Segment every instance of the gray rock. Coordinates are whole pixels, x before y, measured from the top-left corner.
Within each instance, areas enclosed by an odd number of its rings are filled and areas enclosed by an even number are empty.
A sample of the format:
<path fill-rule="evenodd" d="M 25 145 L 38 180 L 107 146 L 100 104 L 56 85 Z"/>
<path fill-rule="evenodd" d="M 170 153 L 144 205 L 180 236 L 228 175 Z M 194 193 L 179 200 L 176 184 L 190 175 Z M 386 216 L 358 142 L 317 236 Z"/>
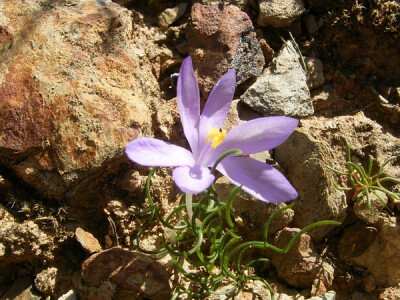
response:
<path fill-rule="evenodd" d="M 317 296 L 307 299 L 310 300 L 335 300 L 336 298 L 336 292 L 334 291 L 329 291 L 327 292 L 322 295 Z"/>
<path fill-rule="evenodd" d="M 95 0 L 96 5 L 101 6 L 106 6 L 113 1 L 109 0 Z"/>
<path fill-rule="evenodd" d="M 255 34 L 244 34 L 240 36 L 238 45 L 236 51 L 235 55 L 230 65 L 236 70 L 237 80 L 237 84 L 240 84 L 247 80 L 247 79 L 256 77 L 261 75 L 265 61 L 262 52 L 260 45 L 257 39 Z"/>
<path fill-rule="evenodd" d="M 304 58 L 307 70 L 307 84 L 310 90 L 319 87 L 323 85 L 325 81 L 322 62 L 318 59 L 313 57 L 306 57 Z"/>
<path fill-rule="evenodd" d="M 279 115 L 296 116 L 300 117 L 312 115 L 314 111 L 313 108 L 309 90 L 306 81 L 306 75 L 299 61 L 299 56 L 295 50 L 292 43 L 288 41 L 271 63 L 271 65 L 241 97 L 242 101 L 257 111 L 265 115 Z"/>
<path fill-rule="evenodd" d="M 166 28 L 170 25 L 175 22 L 184 14 L 187 7 L 187 3 L 185 2 L 181 2 L 176 6 L 172 8 L 168 8 L 163 11 L 159 16 L 158 21 L 158 25 L 162 28 Z"/>
<path fill-rule="evenodd" d="M 304 13 L 305 9 L 304 4 L 302 0 L 259 0 L 259 7 L 258 26 L 266 26 L 283 27 L 291 25 L 295 20 L 298 17 Z"/>

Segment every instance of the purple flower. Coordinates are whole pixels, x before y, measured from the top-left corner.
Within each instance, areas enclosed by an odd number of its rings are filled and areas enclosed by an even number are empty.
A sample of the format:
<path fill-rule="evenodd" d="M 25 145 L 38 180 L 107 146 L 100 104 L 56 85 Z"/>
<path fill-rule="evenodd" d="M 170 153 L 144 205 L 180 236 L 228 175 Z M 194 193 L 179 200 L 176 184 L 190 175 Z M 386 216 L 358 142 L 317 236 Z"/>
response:
<path fill-rule="evenodd" d="M 176 184 L 181 190 L 189 195 L 200 193 L 209 187 L 215 178 L 209 169 L 223 153 L 233 149 L 240 149 L 244 156 L 274 148 L 284 142 L 298 125 L 298 120 L 288 117 L 266 117 L 252 120 L 237 126 L 228 132 L 221 129 L 229 110 L 234 93 L 236 82 L 235 69 L 229 70 L 214 87 L 209 96 L 202 113 L 200 115 L 200 100 L 198 84 L 193 70 L 191 58 L 187 57 L 183 62 L 180 70 L 177 87 L 177 93 L 178 107 L 184 132 L 192 151 L 154 138 L 141 138 L 131 141 L 126 148 L 126 153 L 131 160 L 141 165 L 148 166 L 176 167 L 173 171 L 173 177 Z M 216 168 L 236 185 L 242 185 L 242 189 L 261 201 L 277 203 L 291 200 L 297 197 L 297 192 L 284 176 L 274 168 L 262 162 L 246 157 L 231 155 L 222 160 Z"/>

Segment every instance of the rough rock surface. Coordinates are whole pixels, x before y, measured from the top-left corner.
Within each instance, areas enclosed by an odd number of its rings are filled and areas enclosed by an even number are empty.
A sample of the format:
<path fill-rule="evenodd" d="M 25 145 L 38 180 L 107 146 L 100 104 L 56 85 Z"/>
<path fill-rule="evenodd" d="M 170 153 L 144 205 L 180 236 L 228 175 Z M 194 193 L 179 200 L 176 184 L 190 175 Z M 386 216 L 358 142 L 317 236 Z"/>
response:
<path fill-rule="evenodd" d="M 400 299 L 400 287 L 396 287 L 398 288 L 386 288 L 382 291 L 379 294 L 379 300 L 395 300 Z"/>
<path fill-rule="evenodd" d="M 19 264 L 22 268 L 23 263 L 33 263 L 45 265 L 47 263 L 53 260 L 54 256 L 53 251 L 55 247 L 52 238 L 40 230 L 37 224 L 31 221 L 26 221 L 20 224 L 0 205 L 0 271 L 0 284 L 9 279 L 7 274 Z"/>
<path fill-rule="evenodd" d="M 303 0 L 259 0 L 259 9 L 258 26 L 266 26 L 283 27 L 291 25 L 295 20 L 298 17 L 304 13 L 305 11 Z"/>
<path fill-rule="evenodd" d="M 80 299 L 78 297 L 78 293 L 74 290 L 69 290 L 68 292 L 60 296 L 57 300 L 76 300 Z"/>
<path fill-rule="evenodd" d="M 37 274 L 34 280 L 35 288 L 43 294 L 49 297 L 56 298 L 70 290 L 72 284 L 72 280 L 73 270 L 67 265 L 61 265 L 56 267 L 52 266 L 42 270 L 42 271 Z"/>
<path fill-rule="evenodd" d="M 312 297 L 307 300 L 335 300 L 336 298 L 336 293 L 333 291 L 329 291 L 321 295 Z"/>
<path fill-rule="evenodd" d="M 304 59 L 307 70 L 307 84 L 310 90 L 313 89 L 317 88 L 323 85 L 325 81 L 322 62 L 318 59 L 313 57 L 305 57 Z"/>
<path fill-rule="evenodd" d="M 346 228 L 343 233 L 338 245 L 338 252 L 340 260 L 346 261 L 353 257 L 358 257 L 367 250 L 370 245 L 374 242 L 378 235 L 378 230 L 374 227 L 368 225 L 361 222 L 357 222 Z"/>
<path fill-rule="evenodd" d="M 56 279 L 58 274 L 58 269 L 54 267 L 50 267 L 50 268 L 44 270 L 38 274 L 36 275 L 35 282 L 35 287 L 42 293 L 46 295 L 54 294 L 56 286 Z"/>
<path fill-rule="evenodd" d="M 389 286 L 396 287 L 400 282 L 400 252 L 400 225 L 396 217 L 381 216 L 380 219 L 366 243 L 366 235 L 355 229 L 354 226 L 349 228 L 340 241 L 339 253 L 341 254 L 341 259 L 345 260 L 366 268 L 374 277 L 376 284 L 380 286 Z M 354 252 L 355 247 L 359 250 Z M 372 230 L 369 226 L 367 229 Z"/>
<path fill-rule="evenodd" d="M 290 284 L 296 287 L 303 288 L 308 288 L 313 286 L 314 295 L 319 295 L 325 293 L 332 284 L 334 276 L 334 271 L 333 267 L 322 259 L 315 250 L 311 241 L 311 237 L 307 234 L 303 234 L 293 245 L 287 254 L 283 254 L 272 252 L 271 261 L 275 268 L 277 269 L 279 277 L 283 279 Z M 277 233 L 274 239 L 274 245 L 283 249 L 287 244 L 300 230 L 296 228 L 285 228 Z"/>
<path fill-rule="evenodd" d="M 89 253 L 93 253 L 98 252 L 102 250 L 102 248 L 99 242 L 91 233 L 86 231 L 79 227 L 75 230 L 75 237 L 80 244 L 83 248 L 83 249 Z"/>
<path fill-rule="evenodd" d="M 314 111 L 313 108 L 309 90 L 306 81 L 306 75 L 300 63 L 298 54 L 289 40 L 271 63 L 270 67 L 264 71 L 262 75 L 258 77 L 255 83 L 247 89 L 247 90 L 241 97 L 242 101 L 257 111 L 265 115 L 285 115 L 302 117 L 312 115 Z"/>
<path fill-rule="evenodd" d="M 88 258 L 82 265 L 82 273 L 83 285 L 80 289 L 81 296 L 85 299 L 110 299 L 110 295 L 116 299 L 135 299 L 140 295 L 148 299 L 169 299 L 171 296 L 171 290 L 168 281 L 170 276 L 159 262 L 143 254 L 131 252 L 120 248 L 114 248 L 95 254 Z M 107 293 L 102 292 L 107 291 Z"/>
<path fill-rule="evenodd" d="M 249 280 L 244 284 L 243 289 L 239 290 L 233 297 L 236 299 L 249 300 L 268 300 L 272 299 L 270 293 L 262 282 L 258 281 Z M 232 296 L 228 294 L 229 295 L 211 295 L 206 298 L 206 300 L 227 300 L 232 299 Z M 223 290 L 229 288 L 230 286 L 223 286 Z M 278 297 L 277 299 L 282 299 Z"/>
<path fill-rule="evenodd" d="M 191 18 L 187 34 L 189 53 L 192 57 L 202 96 L 206 98 L 211 89 L 227 70 L 235 67 L 237 74 L 237 82 L 241 83 L 250 78 L 261 74 L 264 64 L 264 57 L 261 49 L 253 29 L 252 23 L 249 17 L 237 7 L 232 5 L 222 6 L 214 5 L 206 6 L 196 3 L 192 7 Z"/>
<path fill-rule="evenodd" d="M 199 0 L 199 4 L 200 3 L 204 5 L 218 5 L 222 3 L 226 4 L 230 4 L 235 5 L 242 9 L 244 9 L 246 6 L 250 1 L 251 0 Z"/>
<path fill-rule="evenodd" d="M 161 28 L 166 28 L 170 25 L 176 21 L 184 14 L 187 7 L 187 3 L 183 2 L 181 2 L 176 6 L 172 8 L 169 8 L 165 10 L 160 14 L 158 19 L 158 23 Z"/>
<path fill-rule="evenodd" d="M 370 193 L 370 198 L 371 204 L 369 208 L 366 198 L 363 202 L 358 200 L 353 207 L 355 214 L 357 218 L 368 224 L 374 224 L 378 222 L 380 217 L 380 213 L 386 205 L 381 201 L 372 193 Z M 380 191 L 376 191 L 383 201 L 384 200 L 388 201 L 386 194 Z"/>
<path fill-rule="evenodd" d="M 346 215 L 346 209 L 347 207 L 345 194 L 335 189 L 334 184 L 335 180 L 332 172 L 327 169 L 325 165 L 331 165 L 335 160 L 330 149 L 329 142 L 325 141 L 320 137 L 311 136 L 309 128 L 318 120 L 310 120 L 302 120 L 301 125 L 289 138 L 286 142 L 275 150 L 276 159 L 284 168 L 288 170 L 287 176 L 297 190 L 299 196 L 295 203 L 294 209 L 295 213 L 294 220 L 294 224 L 300 228 L 302 228 L 314 222 L 322 220 L 332 220 L 343 221 Z M 319 240 L 334 227 L 330 226 L 322 226 L 311 231 L 310 234 L 313 238 Z"/>
<path fill-rule="evenodd" d="M 94 184 L 98 178 L 115 169 L 123 159 L 123 149 L 128 141 L 142 134 L 150 135 L 150 116 L 149 107 L 152 99 L 160 93 L 145 52 L 150 40 L 140 24 L 133 24 L 131 12 L 111 2 L 105 6 L 98 6 L 92 0 L 66 1 L 39 0 L 21 3 L 4 1 L 0 12 L 1 32 L 6 32 L 7 36 L 2 36 L 0 56 L 0 128 L 0 161 L 15 171 L 18 176 L 48 197 L 59 199 L 79 197 L 85 199 L 84 195 L 90 191 L 87 180 Z"/>
<path fill-rule="evenodd" d="M 351 144 L 353 159 L 358 159 L 365 165 L 368 161 L 368 156 L 371 155 L 376 161 L 376 167 L 380 166 L 385 160 L 391 156 L 400 154 L 399 141 L 379 125 L 360 112 L 352 116 L 341 116 L 333 118 L 315 117 L 309 119 L 301 120 L 301 125 L 289 138 L 286 142 L 275 150 L 275 158 L 287 171 L 287 176 L 299 193 L 299 197 L 296 201 L 295 210 L 294 224 L 300 228 L 320 220 L 327 219 L 343 221 L 346 214 L 346 202 L 345 195 L 334 188 L 333 183 L 339 181 L 325 166 L 330 166 L 346 172 L 346 141 Z M 320 239 L 334 227 L 326 226 L 311 230 L 310 234 L 313 238 Z M 386 175 L 396 178 L 400 178 L 400 171 L 396 162 L 386 166 Z M 348 183 L 343 179 L 342 186 Z"/>

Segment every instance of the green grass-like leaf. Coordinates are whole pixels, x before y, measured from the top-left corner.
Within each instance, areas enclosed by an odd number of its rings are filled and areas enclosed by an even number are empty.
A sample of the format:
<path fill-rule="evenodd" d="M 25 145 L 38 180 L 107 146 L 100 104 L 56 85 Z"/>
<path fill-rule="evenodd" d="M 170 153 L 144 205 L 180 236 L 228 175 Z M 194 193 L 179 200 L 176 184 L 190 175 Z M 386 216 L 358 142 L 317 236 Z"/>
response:
<path fill-rule="evenodd" d="M 176 299 L 183 294 L 193 298 L 203 298 L 210 294 L 221 295 L 231 295 L 241 288 L 247 280 L 260 280 L 274 299 L 273 290 L 265 279 L 257 275 L 247 274 L 247 270 L 257 263 L 269 262 L 268 257 L 250 258 L 246 255 L 247 251 L 254 248 L 263 249 L 268 249 L 285 254 L 304 232 L 319 226 L 336 225 L 341 224 L 334 221 L 322 221 L 311 224 L 303 229 L 282 249 L 268 243 L 268 229 L 273 220 L 286 209 L 293 208 L 293 203 L 276 211 L 271 215 L 260 232 L 261 241 L 247 241 L 238 234 L 237 224 L 232 216 L 233 210 L 233 202 L 241 187 L 234 187 L 225 202 L 220 200 L 213 183 L 198 203 L 192 203 L 193 211 L 193 218 L 188 221 L 183 213 L 186 209 L 185 198 L 181 197 L 179 205 L 175 208 L 164 218 L 160 213 L 159 207 L 154 201 L 150 192 L 151 179 L 158 168 L 153 168 L 146 181 L 146 194 L 150 207 L 142 211 L 136 211 L 132 212 L 135 216 L 144 218 L 144 222 L 133 236 L 133 245 L 137 250 L 147 254 L 169 253 L 173 258 L 171 262 L 180 278 L 185 278 L 184 282 L 189 282 L 188 286 L 179 284 L 176 287 L 171 299 Z M 140 246 L 140 240 L 145 232 L 157 223 L 165 229 L 161 235 L 162 245 L 161 249 L 151 250 L 145 249 Z M 223 157 L 239 153 L 235 150 L 225 153 Z M 184 268 L 187 263 L 191 266 L 190 272 Z M 232 286 L 227 288 L 225 280 L 229 280 Z M 173 238 L 167 235 L 167 231 L 173 231 Z"/>
<path fill-rule="evenodd" d="M 400 180 L 392 177 L 385 177 L 381 178 L 385 170 L 385 168 L 388 164 L 397 159 L 397 157 L 393 156 L 389 158 L 380 166 L 378 172 L 372 176 L 372 171 L 374 159 L 370 156 L 368 159 L 368 166 L 366 171 L 362 165 L 352 161 L 351 152 L 351 147 L 349 143 L 347 143 L 347 167 L 348 171 L 346 172 L 338 170 L 327 165 L 328 169 L 339 175 L 346 176 L 350 185 L 342 187 L 338 183 L 334 183 L 335 188 L 341 191 L 354 191 L 352 198 L 354 202 L 358 202 L 362 203 L 367 200 L 367 207 L 371 209 L 371 192 L 377 197 L 377 199 L 386 205 L 386 201 L 375 191 L 379 191 L 384 193 L 395 201 L 399 201 L 400 197 L 400 194 L 389 190 L 382 185 L 383 182 L 390 182 L 395 184 L 399 184 Z"/>

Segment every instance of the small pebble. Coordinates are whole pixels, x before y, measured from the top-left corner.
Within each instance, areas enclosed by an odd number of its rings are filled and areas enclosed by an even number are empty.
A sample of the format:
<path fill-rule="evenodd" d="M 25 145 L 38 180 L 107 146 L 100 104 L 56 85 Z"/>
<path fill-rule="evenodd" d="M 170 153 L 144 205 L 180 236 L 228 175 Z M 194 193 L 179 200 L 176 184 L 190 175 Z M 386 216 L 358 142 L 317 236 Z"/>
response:
<path fill-rule="evenodd" d="M 81 245 L 85 251 L 89 253 L 93 253 L 98 252 L 102 250 L 101 246 L 97 239 L 90 233 L 86 231 L 79 227 L 78 227 L 75 232 L 75 236 L 77 240 Z"/>
<path fill-rule="evenodd" d="M 78 298 L 77 292 L 74 290 L 69 290 L 69 291 L 58 298 L 58 300 L 77 300 Z"/>
<path fill-rule="evenodd" d="M 186 10 L 187 4 L 186 2 L 182 2 L 173 8 L 168 8 L 163 11 L 159 16 L 158 21 L 158 25 L 162 28 L 166 28 L 170 25 L 175 22 L 184 14 Z"/>

